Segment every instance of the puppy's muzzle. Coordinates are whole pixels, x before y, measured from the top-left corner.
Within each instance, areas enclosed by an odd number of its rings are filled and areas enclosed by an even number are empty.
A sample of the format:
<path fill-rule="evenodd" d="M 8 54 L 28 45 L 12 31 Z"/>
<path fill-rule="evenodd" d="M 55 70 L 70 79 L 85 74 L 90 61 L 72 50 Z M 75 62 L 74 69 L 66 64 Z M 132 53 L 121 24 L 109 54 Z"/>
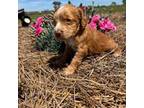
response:
<path fill-rule="evenodd" d="M 62 30 L 54 30 L 55 37 L 58 38 L 62 38 L 63 32 Z"/>

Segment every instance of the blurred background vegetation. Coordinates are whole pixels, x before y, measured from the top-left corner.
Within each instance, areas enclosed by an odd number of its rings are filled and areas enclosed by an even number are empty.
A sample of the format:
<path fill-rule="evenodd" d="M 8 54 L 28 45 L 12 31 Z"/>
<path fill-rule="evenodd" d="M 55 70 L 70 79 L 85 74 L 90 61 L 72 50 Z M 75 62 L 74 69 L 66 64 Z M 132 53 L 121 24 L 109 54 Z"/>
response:
<path fill-rule="evenodd" d="M 96 5 L 98 6 L 91 5 L 87 6 L 87 14 L 90 15 L 92 14 L 92 11 L 94 11 L 94 14 L 98 14 L 105 13 L 109 14 L 110 13 L 116 13 L 114 12 L 120 13 L 124 13 L 125 15 L 126 9 L 126 0 L 123 0 L 123 4 L 119 5 L 115 3 L 117 2 L 112 2 L 111 5 L 107 6 L 103 5 L 102 6 Z M 49 14 L 55 10 L 44 10 L 43 11 L 39 11 L 29 12 L 25 12 L 33 19 L 31 20 L 35 20 L 37 17 Z M 55 9 L 59 7 L 61 4 L 61 2 L 53 2 L 53 6 Z M 71 1 L 69 0 L 68 3 L 69 4 L 71 4 Z M 83 5 L 81 2 L 80 5 Z"/>
<path fill-rule="evenodd" d="M 111 16 L 115 13 L 120 13 L 123 17 L 125 20 L 126 16 L 126 0 L 123 0 L 123 4 L 119 5 L 121 4 L 116 4 L 116 2 L 112 2 L 111 5 L 105 6 L 107 5 L 100 5 L 102 6 L 98 5 L 96 6 L 95 7 L 94 2 L 90 5 L 86 6 L 83 5 L 83 3 L 80 3 L 79 6 L 80 7 L 82 8 L 89 19 L 95 14 L 98 14 L 103 17 L 107 17 L 111 18 Z M 44 50 L 49 51 L 51 50 L 53 52 L 57 51 L 60 52 L 64 50 L 64 46 L 63 43 L 58 42 L 53 38 L 52 40 L 52 37 L 54 37 L 52 31 L 52 29 L 51 29 L 45 37 L 40 38 L 36 39 L 36 48 L 38 48 L 38 49 L 43 51 Z M 54 12 L 63 4 L 59 1 L 54 1 L 53 4 L 54 10 L 48 10 L 38 11 L 30 12 L 26 12 L 27 15 L 31 17 L 33 23 L 34 21 L 35 23 L 35 21 L 37 17 L 46 16 L 44 15 L 48 16 L 48 19 L 52 24 L 53 20 L 53 16 Z M 115 22 L 119 22 L 118 16 L 111 20 L 115 23 Z M 70 0 L 68 2 L 68 4 L 72 4 Z M 49 26 L 48 28 L 52 28 L 53 27 Z"/>

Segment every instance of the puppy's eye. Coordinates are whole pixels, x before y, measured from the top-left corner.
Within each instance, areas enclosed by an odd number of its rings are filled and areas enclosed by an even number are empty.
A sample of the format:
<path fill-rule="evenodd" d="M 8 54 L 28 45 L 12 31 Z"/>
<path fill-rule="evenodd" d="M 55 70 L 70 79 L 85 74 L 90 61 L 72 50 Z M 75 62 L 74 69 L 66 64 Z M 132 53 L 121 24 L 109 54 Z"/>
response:
<path fill-rule="evenodd" d="M 66 22 L 71 22 L 71 20 L 70 19 L 66 19 Z"/>
<path fill-rule="evenodd" d="M 65 19 L 65 20 L 68 25 L 72 24 L 72 20 L 70 19 Z"/>

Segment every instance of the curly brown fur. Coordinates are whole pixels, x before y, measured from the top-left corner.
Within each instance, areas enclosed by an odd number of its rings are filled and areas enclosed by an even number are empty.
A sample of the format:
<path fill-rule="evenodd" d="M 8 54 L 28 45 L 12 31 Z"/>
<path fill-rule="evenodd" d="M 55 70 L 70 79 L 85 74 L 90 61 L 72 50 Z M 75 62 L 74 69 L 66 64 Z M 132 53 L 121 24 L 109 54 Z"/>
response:
<path fill-rule="evenodd" d="M 74 73 L 84 57 L 88 55 L 94 54 L 98 53 L 115 49 L 114 56 L 119 56 L 121 53 L 120 48 L 119 50 L 118 45 L 111 37 L 107 36 L 103 33 L 89 27 L 88 25 L 88 21 L 84 15 L 81 9 L 76 7 L 72 5 L 65 5 L 63 6 L 57 10 L 54 16 L 56 22 L 55 31 L 55 35 L 56 39 L 64 41 L 66 45 L 66 48 L 64 53 L 61 59 L 60 60 L 61 63 L 63 63 L 71 52 L 74 50 L 76 51 L 75 55 L 72 60 L 70 64 L 64 71 L 66 75 L 72 74 Z"/>

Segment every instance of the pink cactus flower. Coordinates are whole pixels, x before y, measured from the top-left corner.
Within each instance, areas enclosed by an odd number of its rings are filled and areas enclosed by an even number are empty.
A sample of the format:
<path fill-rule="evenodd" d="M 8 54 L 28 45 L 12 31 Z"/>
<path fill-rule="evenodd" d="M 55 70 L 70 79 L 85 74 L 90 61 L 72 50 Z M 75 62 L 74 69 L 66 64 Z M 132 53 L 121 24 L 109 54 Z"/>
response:
<path fill-rule="evenodd" d="M 88 24 L 90 28 L 96 29 L 96 23 L 92 22 L 91 22 Z"/>
<path fill-rule="evenodd" d="M 36 20 L 36 22 L 40 24 L 44 21 L 43 17 L 38 17 Z"/>
<path fill-rule="evenodd" d="M 106 25 L 104 21 L 105 20 L 103 20 L 99 22 L 99 25 L 100 29 L 105 30 L 106 29 Z"/>
<path fill-rule="evenodd" d="M 109 18 L 106 18 L 104 19 L 99 22 L 99 26 L 101 30 L 108 31 L 113 30 L 111 31 L 116 31 L 116 25 L 115 27 L 114 22 L 113 24 Z"/>
<path fill-rule="evenodd" d="M 39 35 L 43 32 L 43 28 L 42 27 L 38 27 L 35 31 L 35 36 L 41 36 Z"/>
<path fill-rule="evenodd" d="M 92 29 L 96 29 L 97 25 L 98 21 L 99 23 L 100 17 L 99 15 L 94 15 L 92 18 L 90 24 L 89 22 L 89 27 L 94 28 Z"/>
<path fill-rule="evenodd" d="M 35 24 L 37 23 L 34 23 L 30 26 L 33 28 L 35 28 Z"/>
<path fill-rule="evenodd" d="M 38 17 L 36 20 L 36 22 L 32 24 L 32 27 L 36 29 L 40 27 L 42 24 L 44 20 L 43 17 Z"/>
<path fill-rule="evenodd" d="M 30 26 L 32 26 L 32 28 L 36 29 L 40 27 L 41 25 L 41 23 L 37 22 L 35 23 L 34 23 Z"/>
<path fill-rule="evenodd" d="M 100 16 L 98 15 L 94 15 L 91 20 L 91 22 L 97 23 L 100 19 Z"/>
<path fill-rule="evenodd" d="M 34 29 L 38 28 L 40 25 L 37 23 L 33 23 L 32 26 Z"/>

